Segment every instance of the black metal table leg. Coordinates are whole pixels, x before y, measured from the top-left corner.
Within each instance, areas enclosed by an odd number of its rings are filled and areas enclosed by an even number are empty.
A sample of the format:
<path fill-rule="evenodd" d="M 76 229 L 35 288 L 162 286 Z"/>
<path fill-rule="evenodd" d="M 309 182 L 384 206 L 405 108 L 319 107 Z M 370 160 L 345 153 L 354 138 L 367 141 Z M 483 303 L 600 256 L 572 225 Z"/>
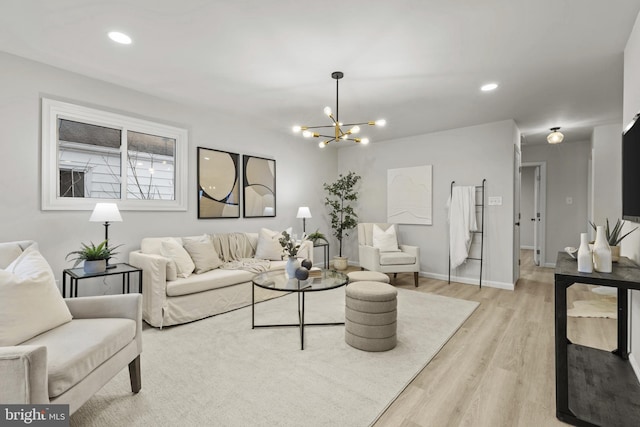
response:
<path fill-rule="evenodd" d="M 566 419 L 566 416 L 575 417 L 569 408 L 568 395 L 568 351 L 567 347 L 568 343 L 567 336 L 567 288 L 572 284 L 557 278 L 555 280 L 555 328 L 556 374 L 556 407 L 557 417 L 561 420 Z"/>
<path fill-rule="evenodd" d="M 252 305 L 251 303 L 252 310 L 252 314 L 251 318 L 252 324 L 252 329 L 256 328 L 255 327 L 255 320 L 254 322 L 255 316 L 255 287 L 256 285 L 252 283 Z"/>
<path fill-rule="evenodd" d="M 618 341 L 617 349 L 612 352 L 625 360 L 628 360 L 628 325 L 627 321 L 628 299 L 628 290 L 620 288 L 618 288 L 617 297 L 618 302 L 617 327 L 618 332 L 617 343 Z"/>
<path fill-rule="evenodd" d="M 66 273 L 64 270 L 62 276 L 63 281 L 62 288 L 62 294 L 63 298 L 66 298 Z"/>

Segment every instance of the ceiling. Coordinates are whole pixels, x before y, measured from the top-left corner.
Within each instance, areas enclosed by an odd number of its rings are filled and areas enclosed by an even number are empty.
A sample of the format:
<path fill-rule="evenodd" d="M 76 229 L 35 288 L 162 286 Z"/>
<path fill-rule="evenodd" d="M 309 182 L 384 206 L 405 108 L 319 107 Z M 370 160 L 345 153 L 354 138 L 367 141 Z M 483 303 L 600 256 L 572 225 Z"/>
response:
<path fill-rule="evenodd" d="M 365 130 L 373 142 L 513 118 L 529 144 L 544 142 L 548 129 L 560 125 L 567 141 L 589 140 L 593 126 L 622 121 L 623 51 L 640 8 L 640 0 L 397 0 L 390 2 L 355 0 L 246 0 L 224 1 L 200 0 L 2 0 L 0 19 L 0 50 L 164 98 L 244 117 L 251 126 L 290 135 L 292 124 L 327 124 L 322 108 L 335 105 L 335 83 L 330 73 L 337 70 L 346 73 L 340 84 L 340 119 L 347 122 L 387 119 L 386 128 Z M 117 45 L 106 37 L 107 31 L 123 31 L 133 38 L 131 46 Z M 480 85 L 493 81 L 500 85 L 494 92 L 480 92 Z"/>

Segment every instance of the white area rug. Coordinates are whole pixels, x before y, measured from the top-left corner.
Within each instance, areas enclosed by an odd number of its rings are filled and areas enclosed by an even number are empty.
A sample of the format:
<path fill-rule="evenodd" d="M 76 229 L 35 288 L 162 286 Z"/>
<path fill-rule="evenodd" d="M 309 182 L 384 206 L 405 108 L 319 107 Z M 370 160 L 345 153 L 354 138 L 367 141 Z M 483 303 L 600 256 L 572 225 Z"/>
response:
<path fill-rule="evenodd" d="M 573 302 L 573 307 L 567 310 L 567 315 L 570 317 L 595 318 L 606 318 L 617 319 L 617 302 L 616 298 L 607 297 L 603 297 L 599 299 L 589 300 L 578 300 Z"/>
<path fill-rule="evenodd" d="M 398 289 L 398 346 L 391 351 L 379 353 L 362 352 L 349 346 L 344 342 L 344 326 L 322 326 L 305 328 L 305 350 L 300 350 L 299 330 L 295 328 L 251 329 L 251 307 L 192 323 L 162 330 L 148 329 L 143 332 L 142 389 L 138 395 L 131 395 L 127 369 L 120 373 L 71 417 L 71 426 L 365 426 L 374 422 L 405 387 L 428 363 L 477 307 L 479 303 L 406 290 Z M 307 322 L 339 322 L 344 320 L 344 287 L 330 291 L 309 293 L 306 302 Z M 296 299 L 293 294 L 256 305 L 256 323 L 296 322 L 297 317 Z"/>

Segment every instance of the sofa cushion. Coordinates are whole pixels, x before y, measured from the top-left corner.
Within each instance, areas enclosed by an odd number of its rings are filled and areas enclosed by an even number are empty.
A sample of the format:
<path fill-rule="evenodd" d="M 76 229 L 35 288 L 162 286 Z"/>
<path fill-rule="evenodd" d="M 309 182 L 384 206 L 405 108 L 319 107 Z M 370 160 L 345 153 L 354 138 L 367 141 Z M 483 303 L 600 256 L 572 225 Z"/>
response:
<path fill-rule="evenodd" d="M 197 239 L 187 238 L 183 239 L 185 249 L 189 254 L 195 265 L 195 273 L 200 274 L 219 267 L 223 264 L 219 257 L 211 240 L 206 234 Z"/>
<path fill-rule="evenodd" d="M 36 246 L 30 246 L 4 270 L 0 270 L 0 346 L 9 346 L 21 343 L 43 332 L 70 321 L 72 317 L 56 285 L 53 273 L 47 262 L 38 251 Z"/>
<path fill-rule="evenodd" d="M 380 252 L 380 265 L 408 265 L 415 264 L 416 260 L 415 256 L 413 256 L 403 252 Z"/>
<path fill-rule="evenodd" d="M 278 240 L 283 237 L 281 232 L 270 230 L 266 228 L 261 228 L 258 234 L 258 241 L 255 256 L 256 259 L 278 260 L 282 260 L 283 254 L 283 249 Z M 292 229 L 289 227 L 286 231 L 291 235 Z"/>
<path fill-rule="evenodd" d="M 394 225 L 389 226 L 385 231 L 376 224 L 374 224 L 372 230 L 372 238 L 373 246 L 378 249 L 382 252 L 399 252 L 400 250 L 398 247 L 396 231 Z"/>
<path fill-rule="evenodd" d="M 83 379 L 90 373 L 133 340 L 136 333 L 136 323 L 133 319 L 117 318 L 99 318 L 97 319 L 76 319 L 33 338 L 22 344 L 29 345 L 42 345 L 47 347 L 48 388 L 50 398 L 61 395 Z"/>
<path fill-rule="evenodd" d="M 5 269 L 12 262 L 23 252 L 21 246 L 16 242 L 9 242 L 5 243 L 0 243 L 0 268 Z"/>
<path fill-rule="evenodd" d="M 166 239 L 161 242 L 161 255 L 172 259 L 175 263 L 178 277 L 182 277 L 184 278 L 189 277 L 196 267 L 190 256 L 181 244 L 173 239 Z"/>
<path fill-rule="evenodd" d="M 255 273 L 242 270 L 234 270 L 216 269 L 200 274 L 191 276 L 187 278 L 180 278 L 171 282 L 167 282 L 167 296 L 175 296 L 186 295 L 209 290 L 238 284 L 246 282 L 250 282 Z"/>

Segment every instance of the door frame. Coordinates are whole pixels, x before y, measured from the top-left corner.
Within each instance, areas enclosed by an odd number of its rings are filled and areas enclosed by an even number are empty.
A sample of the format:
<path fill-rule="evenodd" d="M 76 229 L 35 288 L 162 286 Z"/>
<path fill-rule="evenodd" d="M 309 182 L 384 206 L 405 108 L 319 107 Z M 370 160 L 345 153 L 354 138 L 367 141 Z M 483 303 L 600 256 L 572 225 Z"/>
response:
<path fill-rule="evenodd" d="M 522 168 L 527 167 L 540 167 L 540 184 L 539 188 L 540 190 L 539 195 L 540 201 L 539 203 L 540 219 L 538 226 L 538 240 L 540 248 L 540 266 L 545 267 L 552 267 L 554 263 L 548 263 L 546 260 L 546 203 L 546 179 L 547 181 L 546 165 L 546 161 L 540 161 L 536 162 L 523 162 L 521 165 Z"/>

